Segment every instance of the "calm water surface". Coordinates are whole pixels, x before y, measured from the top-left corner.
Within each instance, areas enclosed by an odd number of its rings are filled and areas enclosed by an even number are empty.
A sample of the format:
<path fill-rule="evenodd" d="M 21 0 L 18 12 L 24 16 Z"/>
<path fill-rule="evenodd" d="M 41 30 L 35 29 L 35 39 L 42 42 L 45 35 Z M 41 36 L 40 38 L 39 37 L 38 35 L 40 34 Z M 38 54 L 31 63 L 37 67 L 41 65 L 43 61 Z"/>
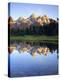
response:
<path fill-rule="evenodd" d="M 58 63 L 57 50 L 56 50 L 52 52 L 48 52 L 48 54 L 46 55 L 40 54 L 42 55 L 36 54 L 36 56 L 32 56 L 30 53 L 25 51 L 26 52 L 19 52 L 18 50 L 14 50 L 10 55 L 9 53 L 10 65 L 10 76 L 13 77 L 20 77 L 24 76 L 22 77 L 27 76 L 35 76 L 48 75 L 54 75 L 58 74 Z"/>

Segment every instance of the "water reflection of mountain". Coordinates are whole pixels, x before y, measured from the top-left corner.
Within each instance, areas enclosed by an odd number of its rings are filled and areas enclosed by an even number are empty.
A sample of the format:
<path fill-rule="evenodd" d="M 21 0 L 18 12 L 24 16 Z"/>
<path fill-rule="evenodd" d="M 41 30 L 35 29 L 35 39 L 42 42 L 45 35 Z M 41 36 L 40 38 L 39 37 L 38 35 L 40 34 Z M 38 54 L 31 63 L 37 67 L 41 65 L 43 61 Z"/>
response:
<path fill-rule="evenodd" d="M 37 54 L 42 55 L 40 54 L 47 55 L 50 51 L 50 53 L 54 53 L 54 52 L 58 53 L 58 45 L 52 44 L 45 44 L 47 43 L 43 44 L 42 43 L 40 44 L 35 44 L 31 45 L 33 44 L 20 43 L 16 44 L 18 43 L 13 43 L 13 45 L 12 43 L 8 49 L 9 53 L 10 53 L 15 50 L 17 50 L 21 53 L 22 51 L 23 53 L 26 52 L 30 53 L 33 57 L 34 56 Z"/>

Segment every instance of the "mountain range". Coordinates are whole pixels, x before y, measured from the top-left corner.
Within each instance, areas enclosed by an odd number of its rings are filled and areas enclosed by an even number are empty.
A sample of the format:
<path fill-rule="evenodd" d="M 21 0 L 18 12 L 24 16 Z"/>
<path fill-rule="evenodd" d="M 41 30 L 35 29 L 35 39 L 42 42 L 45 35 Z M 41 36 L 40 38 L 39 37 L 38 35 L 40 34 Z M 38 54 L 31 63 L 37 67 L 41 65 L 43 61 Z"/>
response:
<path fill-rule="evenodd" d="M 34 15 L 36 14 L 31 14 L 30 16 L 26 18 L 24 17 L 20 17 L 16 20 L 14 20 L 10 15 L 8 18 L 8 26 L 11 28 L 9 29 L 13 28 L 17 28 L 22 29 L 29 28 L 31 25 L 36 26 L 42 26 L 47 25 L 51 23 L 55 23 L 58 22 L 58 19 L 56 20 L 53 19 L 48 17 L 47 15 L 39 16 Z"/>

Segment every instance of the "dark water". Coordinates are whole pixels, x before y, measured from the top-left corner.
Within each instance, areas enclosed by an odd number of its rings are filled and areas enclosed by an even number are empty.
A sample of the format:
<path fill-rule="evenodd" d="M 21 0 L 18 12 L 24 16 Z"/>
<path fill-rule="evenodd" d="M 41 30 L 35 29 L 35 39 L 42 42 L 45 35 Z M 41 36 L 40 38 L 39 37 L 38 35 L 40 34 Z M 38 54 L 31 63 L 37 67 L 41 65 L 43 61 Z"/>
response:
<path fill-rule="evenodd" d="M 57 50 L 55 50 L 52 52 L 48 52 L 48 54 L 46 56 L 42 54 L 41 55 L 37 54 L 36 55 L 35 57 L 30 54 L 31 53 L 24 51 L 26 52 L 19 52 L 18 50 L 14 50 L 10 55 L 9 53 L 10 65 L 10 77 L 20 77 L 24 76 L 22 77 L 27 76 L 36 76 L 49 75 L 54 75 L 58 74 L 58 61 L 57 54 Z"/>

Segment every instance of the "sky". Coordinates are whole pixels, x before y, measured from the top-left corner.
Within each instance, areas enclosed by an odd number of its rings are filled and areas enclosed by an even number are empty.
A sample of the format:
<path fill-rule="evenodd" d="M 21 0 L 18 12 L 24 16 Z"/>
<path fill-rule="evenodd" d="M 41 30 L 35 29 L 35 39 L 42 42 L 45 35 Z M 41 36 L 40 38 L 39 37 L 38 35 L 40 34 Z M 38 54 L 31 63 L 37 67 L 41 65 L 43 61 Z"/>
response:
<path fill-rule="evenodd" d="M 33 13 L 38 16 L 41 16 L 46 15 L 51 18 L 56 19 L 58 16 L 58 6 L 56 5 L 50 5 L 42 4 L 38 4 L 24 3 L 10 3 L 10 5 L 8 4 L 8 15 L 12 17 L 12 18 L 16 20 L 17 19 L 20 17 L 28 17 Z M 10 6 L 10 9 L 9 7 Z M 10 13 L 10 14 L 9 15 L 9 13 Z"/>

